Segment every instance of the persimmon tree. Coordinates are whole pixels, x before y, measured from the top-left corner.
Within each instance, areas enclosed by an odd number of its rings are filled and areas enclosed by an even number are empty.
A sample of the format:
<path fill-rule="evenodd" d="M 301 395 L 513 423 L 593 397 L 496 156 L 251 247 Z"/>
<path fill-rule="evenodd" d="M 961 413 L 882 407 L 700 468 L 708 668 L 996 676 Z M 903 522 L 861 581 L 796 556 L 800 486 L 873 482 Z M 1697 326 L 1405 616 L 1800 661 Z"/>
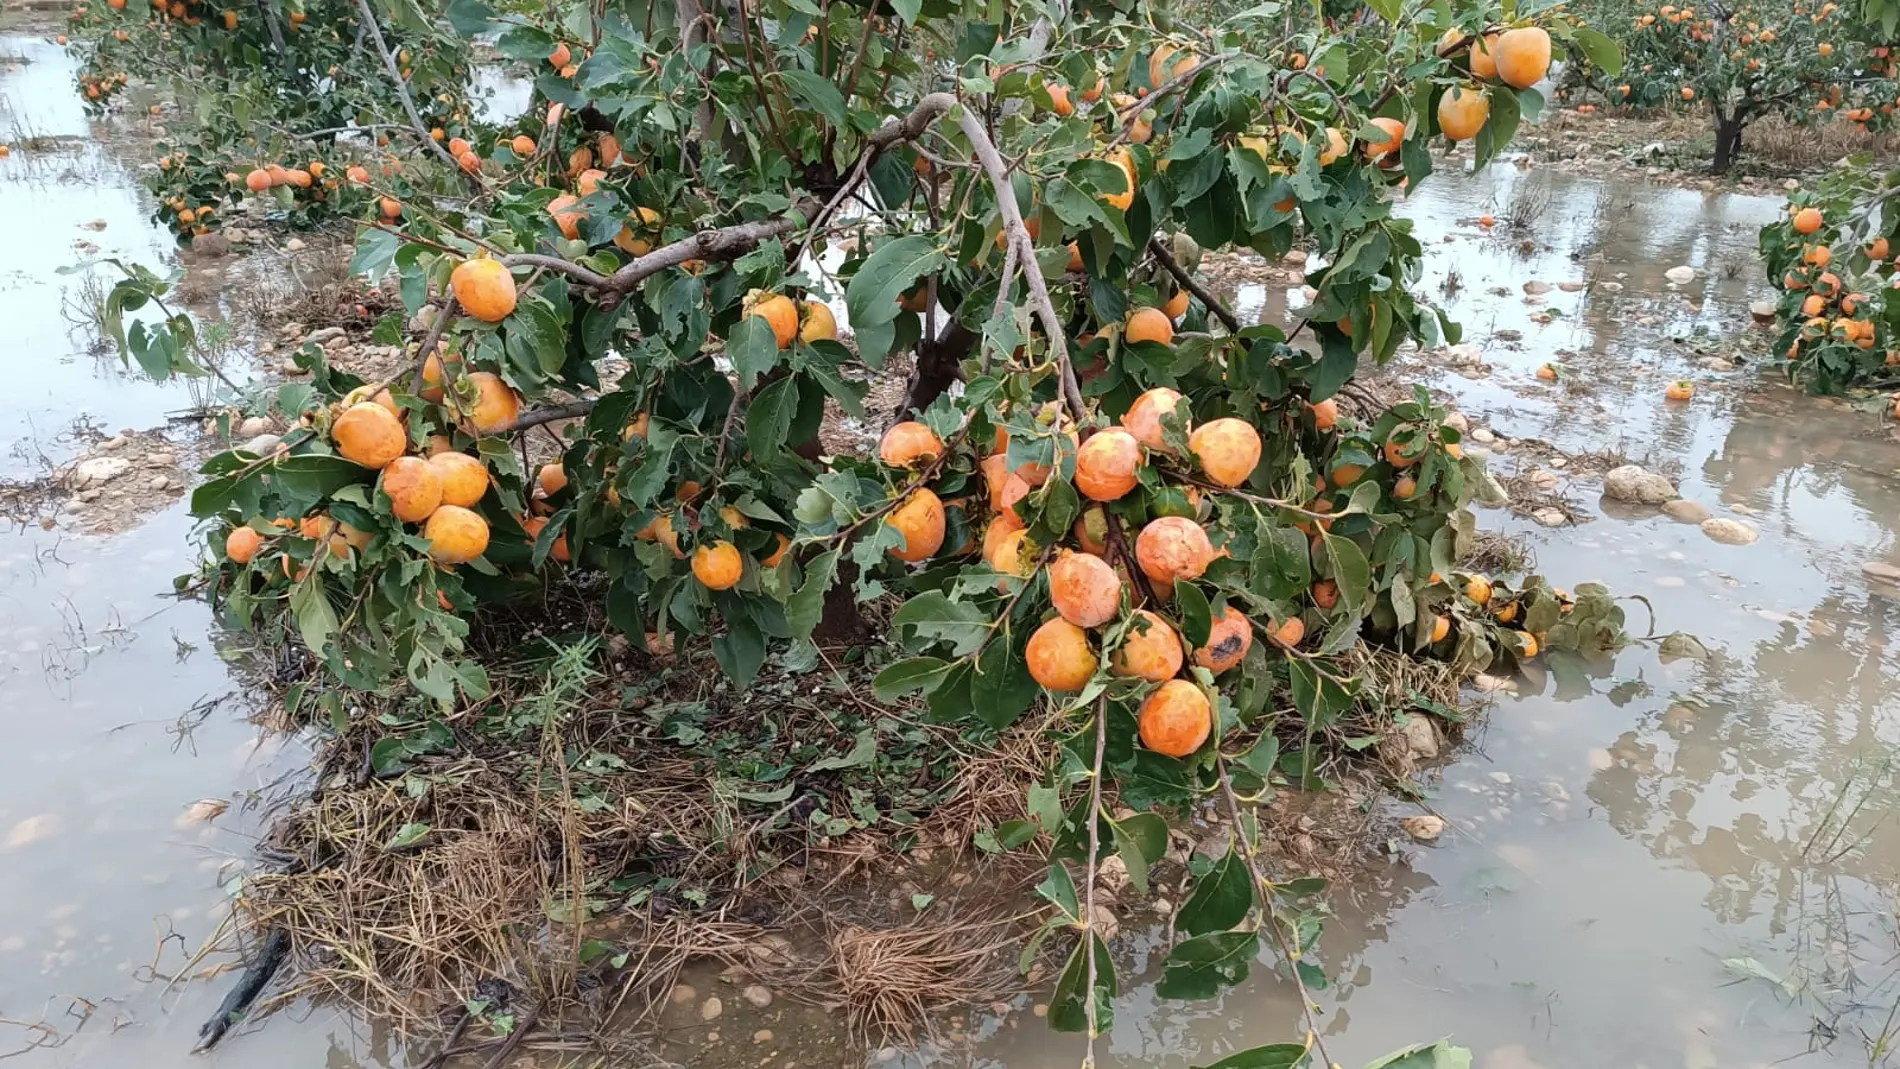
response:
<path fill-rule="evenodd" d="M 705 643 L 735 684 L 748 686 L 773 648 L 864 637 L 859 604 L 896 599 L 877 697 L 919 695 L 935 717 L 994 733 L 1039 707 L 1054 717 L 1049 778 L 1028 788 L 1030 818 L 998 830 L 1007 846 L 1041 838 L 1051 853 L 1045 929 L 1074 940 L 1051 999 L 1051 1024 L 1095 1036 L 1111 1021 L 1118 980 L 1094 918 L 1096 865 L 1118 854 L 1138 890 L 1165 849 L 1170 808 L 1211 797 L 1231 814 L 1239 837 L 1180 907 L 1161 994 L 1204 999 L 1241 980 L 1266 944 L 1302 979 L 1316 929 L 1295 920 L 1314 886 L 1270 880 L 1247 805 L 1280 781 L 1319 783 L 1318 739 L 1361 697 L 1347 655 L 1366 643 L 1475 670 L 1623 642 L 1622 611 L 1599 585 L 1564 594 L 1534 575 L 1516 584 L 1461 568 L 1477 500 L 1502 494 L 1424 391 L 1386 408 L 1351 383 L 1360 360 L 1457 340 L 1458 328 L 1415 293 L 1423 249 L 1392 201 L 1432 175 L 1434 145 L 1470 138 L 1481 166 L 1536 112 L 1553 49 L 1617 69 L 1612 43 L 1547 7 L 1385 0 L 1316 23 L 1305 8 L 1271 3 L 1189 25 L 1155 4 L 1023 6 L 770 0 L 507 14 L 455 0 L 448 20 L 536 71 L 529 112 L 498 126 L 469 122 L 453 169 L 412 151 L 399 162 L 360 142 L 346 179 L 374 200 L 352 266 L 395 287 L 429 326 L 401 375 L 366 383 L 303 351 L 310 380 L 275 395 L 300 421 L 265 455 L 220 454 L 192 500 L 210 549 L 206 590 L 237 622 L 294 627 L 337 679 L 368 691 L 410 686 L 446 704 L 485 691 L 485 672 L 462 654 L 467 615 L 582 571 L 603 576 L 610 619 L 624 632 Z M 1273 257 L 1307 244 L 1312 301 L 1295 327 L 1243 323 L 1196 276 L 1201 250 L 1248 248 Z M 874 457 L 834 453 L 820 437 L 829 409 L 864 416 L 867 377 L 902 375 L 906 394 Z M 149 277 L 119 287 L 115 309 L 164 298 Z M 1306 1042 L 1266 1051 L 1295 1065 L 1324 1050 L 1310 1020 Z M 530 437 L 559 456 L 524 464 Z"/>
<path fill-rule="evenodd" d="M 1770 114 L 1797 125 L 1813 125 L 1841 118 L 1870 129 L 1890 126 L 1899 88 L 1887 31 L 1876 31 L 1831 0 L 1819 4 L 1797 2 L 1615 5 L 1615 12 L 1597 20 L 1616 36 L 1626 56 L 1626 70 L 1620 80 L 1597 75 L 1608 102 L 1643 107 L 1708 107 L 1714 139 L 1712 170 L 1726 173 L 1740 156 L 1747 127 Z"/>
<path fill-rule="evenodd" d="M 1776 309 L 1780 332 L 1775 344 L 1791 379 L 1818 393 L 1837 393 L 1856 386 L 1890 386 L 1900 381 L 1900 352 L 1896 352 L 1896 314 L 1900 314 L 1900 302 L 1892 299 L 1896 265 L 1895 206 L 1900 187 L 1892 175 L 1863 157 L 1831 170 L 1818 181 L 1791 193 L 1784 215 L 1761 230 L 1760 249 L 1770 281 L 1782 292 Z"/>

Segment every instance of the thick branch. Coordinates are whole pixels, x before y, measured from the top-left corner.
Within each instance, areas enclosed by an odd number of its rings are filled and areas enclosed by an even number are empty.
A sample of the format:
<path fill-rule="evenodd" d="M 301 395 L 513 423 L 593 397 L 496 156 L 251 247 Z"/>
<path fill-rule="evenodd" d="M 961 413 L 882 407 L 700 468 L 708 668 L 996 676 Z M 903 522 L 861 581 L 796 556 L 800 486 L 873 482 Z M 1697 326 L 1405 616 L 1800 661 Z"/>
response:
<path fill-rule="evenodd" d="M 1211 292 L 1201 285 L 1183 268 L 1177 263 L 1158 235 L 1150 238 L 1148 245 L 1150 251 L 1158 263 L 1173 276 L 1180 285 L 1201 301 L 1226 327 L 1230 333 L 1237 334 L 1241 328 L 1238 318 Z"/>
<path fill-rule="evenodd" d="M 398 94 L 401 103 L 415 131 L 422 142 L 426 144 L 451 168 L 459 168 L 457 161 L 449 155 L 445 147 L 432 138 L 416 107 L 394 56 L 387 46 L 368 0 L 357 0 L 359 14 Z"/>
<path fill-rule="evenodd" d="M 958 110 L 959 124 L 992 184 L 1007 241 L 1016 248 L 1037 314 L 1042 322 L 1049 347 L 1056 360 L 1061 391 L 1072 416 L 1080 423 L 1088 414 L 1068 352 L 1062 324 L 1053 304 L 1044 278 L 1035 257 L 1034 246 L 1023 221 L 1004 162 L 988 136 L 980 119 L 967 107 Z"/>

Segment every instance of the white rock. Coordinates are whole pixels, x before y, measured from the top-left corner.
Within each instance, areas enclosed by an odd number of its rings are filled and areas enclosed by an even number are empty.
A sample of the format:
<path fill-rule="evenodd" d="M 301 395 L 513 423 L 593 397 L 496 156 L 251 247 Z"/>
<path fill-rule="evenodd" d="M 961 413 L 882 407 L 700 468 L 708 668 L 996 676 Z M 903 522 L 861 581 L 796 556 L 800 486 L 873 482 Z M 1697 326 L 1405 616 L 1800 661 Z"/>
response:
<path fill-rule="evenodd" d="M 293 377 L 302 376 L 308 374 L 306 370 L 300 366 L 293 360 L 285 360 L 280 366 L 280 373 L 286 376 Z"/>
<path fill-rule="evenodd" d="M 295 252 L 301 251 L 306 248 L 306 244 L 302 239 L 293 237 L 286 242 L 285 247 L 286 251 Z"/>
<path fill-rule="evenodd" d="M 1462 434 L 1469 429 L 1469 419 L 1463 412 L 1452 411 L 1445 418 L 1443 424 L 1457 430 Z"/>
<path fill-rule="evenodd" d="M 1543 469 L 1533 469 L 1526 477 L 1528 482 L 1533 486 L 1539 489 L 1549 490 L 1555 488 L 1561 479 L 1555 472 Z"/>
<path fill-rule="evenodd" d="M 130 442 L 125 435 L 117 435 L 103 440 L 95 447 L 98 451 L 111 452 L 124 448 Z"/>
<path fill-rule="evenodd" d="M 1564 292 L 1581 292 L 1585 287 L 1583 283 L 1571 281 L 1559 283 L 1558 288 Z"/>
<path fill-rule="evenodd" d="M 1497 440 L 1495 433 L 1489 429 L 1484 427 L 1471 428 L 1467 436 L 1471 442 L 1482 444 L 1491 444 Z"/>
<path fill-rule="evenodd" d="M 1427 759 L 1436 758 L 1440 753 L 1436 730 L 1427 718 L 1419 715 L 1411 715 L 1402 729 L 1403 736 L 1410 754 L 1416 759 Z"/>
<path fill-rule="evenodd" d="M 1775 302 L 1764 300 L 1758 300 L 1750 303 L 1749 307 L 1751 315 L 1758 321 L 1771 322 L 1777 317 L 1778 306 Z"/>
<path fill-rule="evenodd" d="M 1695 270 L 1687 266 L 1678 266 L 1668 269 L 1665 273 L 1665 277 L 1668 281 L 1680 285 L 1693 281 L 1695 274 Z"/>
<path fill-rule="evenodd" d="M 1711 515 L 1710 511 L 1698 502 L 1687 499 L 1678 498 L 1663 503 L 1661 509 L 1665 514 L 1682 523 L 1700 524 L 1709 519 Z"/>
<path fill-rule="evenodd" d="M 267 455 L 277 450 L 281 444 L 281 438 L 274 434 L 266 433 L 255 436 L 237 448 L 242 451 L 258 457 Z"/>
<path fill-rule="evenodd" d="M 1308 261 L 1308 255 L 1304 250 L 1295 249 L 1290 251 L 1282 258 L 1282 262 L 1289 266 L 1304 266 Z"/>
<path fill-rule="evenodd" d="M 1889 583 L 1900 584 L 1900 567 L 1884 561 L 1869 561 L 1862 565 L 1862 573 L 1870 578 Z"/>
<path fill-rule="evenodd" d="M 1525 294 L 1535 296 L 1546 294 L 1553 288 L 1547 283 L 1533 279 L 1523 284 L 1522 288 Z"/>
<path fill-rule="evenodd" d="M 1469 343 L 1459 343 L 1448 348 L 1447 357 L 1453 366 L 1466 367 L 1482 365 L 1482 354 L 1476 345 Z"/>
<path fill-rule="evenodd" d="M 122 475 L 132 467 L 131 462 L 124 458 L 107 456 L 109 457 L 93 457 L 80 461 L 73 469 L 72 479 L 74 487 L 82 489 L 104 484 Z"/>
<path fill-rule="evenodd" d="M 1757 531 L 1751 526 L 1738 520 L 1723 518 L 1712 518 L 1701 522 L 1700 527 L 1702 532 L 1712 540 L 1722 544 L 1733 545 L 1745 545 L 1754 543 L 1759 537 Z"/>
<path fill-rule="evenodd" d="M 250 439 L 268 433 L 270 429 L 270 420 L 260 416 L 252 416 L 244 419 L 236 426 L 234 437 L 241 439 Z"/>
<path fill-rule="evenodd" d="M 718 996 L 709 996 L 700 1007 L 700 1015 L 703 1020 L 711 1021 L 721 1016 L 723 1012 L 723 1002 Z"/>
<path fill-rule="evenodd" d="M 166 476 L 160 475 L 152 478 L 147 485 L 149 490 L 160 491 L 170 488 L 171 480 Z"/>
<path fill-rule="evenodd" d="M 1613 500 L 1639 504 L 1658 505 L 1677 496 L 1675 488 L 1667 478 L 1648 471 L 1637 465 L 1625 465 L 1611 470 L 1604 478 L 1604 495 Z"/>
<path fill-rule="evenodd" d="M 1568 516 L 1564 511 L 1553 507 L 1535 509 L 1532 514 L 1532 519 L 1541 525 L 1548 527 L 1556 527 L 1565 525 L 1568 521 Z"/>
<path fill-rule="evenodd" d="M 742 995 L 748 1003 L 760 1008 L 765 1008 L 771 1004 L 774 996 L 770 989 L 762 985 L 750 985 L 743 989 Z"/>
<path fill-rule="evenodd" d="M 1425 814 L 1405 817 L 1399 821 L 1400 827 L 1415 840 L 1421 842 L 1433 842 L 1443 833 L 1446 821 L 1435 815 Z"/>
<path fill-rule="evenodd" d="M 345 332 L 342 327 L 331 326 L 312 331 L 302 341 L 315 344 L 326 347 L 332 341 L 345 338 Z"/>
<path fill-rule="evenodd" d="M 1622 291 L 1624 287 L 1621 283 L 1613 281 L 1606 281 L 1598 284 L 1598 288 L 1603 291 L 1609 293 L 1617 293 Z"/>

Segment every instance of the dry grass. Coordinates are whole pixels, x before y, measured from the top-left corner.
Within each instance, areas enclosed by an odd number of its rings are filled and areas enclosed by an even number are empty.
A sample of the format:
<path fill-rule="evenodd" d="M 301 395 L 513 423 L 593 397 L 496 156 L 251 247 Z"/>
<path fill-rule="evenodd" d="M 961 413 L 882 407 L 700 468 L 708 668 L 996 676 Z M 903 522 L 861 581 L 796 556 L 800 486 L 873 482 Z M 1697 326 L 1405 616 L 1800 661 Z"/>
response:
<path fill-rule="evenodd" d="M 1743 165 L 1753 161 L 1766 161 L 1791 171 L 1807 172 L 1832 164 L 1843 157 L 1864 152 L 1890 158 L 1900 147 L 1900 138 L 1894 134 L 1867 131 L 1847 120 L 1839 118 L 1815 127 L 1793 125 L 1781 117 L 1770 115 L 1752 124 L 1744 134 Z"/>
<path fill-rule="evenodd" d="M 1019 917 L 964 918 L 945 916 L 918 920 L 901 928 L 877 930 L 850 924 L 833 929 L 827 942 L 829 968 L 847 1012 L 851 1036 L 869 1042 L 887 1036 L 913 1042 L 920 1024 L 927 1027 L 934 1014 L 952 1008 L 985 1005 L 1014 993 L 1022 986 L 1012 966 L 1025 928 Z"/>

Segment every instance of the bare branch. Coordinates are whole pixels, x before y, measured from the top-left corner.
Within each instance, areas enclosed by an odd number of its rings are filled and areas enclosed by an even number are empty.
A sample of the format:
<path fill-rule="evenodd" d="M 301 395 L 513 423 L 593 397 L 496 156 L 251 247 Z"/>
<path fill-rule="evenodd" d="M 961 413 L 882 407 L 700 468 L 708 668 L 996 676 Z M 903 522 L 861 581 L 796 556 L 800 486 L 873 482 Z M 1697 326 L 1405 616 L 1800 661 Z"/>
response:
<path fill-rule="evenodd" d="M 1205 304 L 1227 328 L 1229 332 L 1237 334 L 1241 328 L 1237 317 L 1213 294 L 1202 286 L 1183 268 L 1176 261 L 1159 236 L 1157 235 L 1149 239 L 1148 248 L 1158 263 L 1173 276 L 1180 285 Z"/>
<path fill-rule="evenodd" d="M 415 131 L 422 142 L 426 144 L 448 165 L 459 170 L 459 163 L 449 155 L 445 147 L 432 138 L 419 113 L 395 59 L 382 36 L 378 22 L 368 0 L 357 0 L 359 14 L 398 94 L 401 103 Z"/>
<path fill-rule="evenodd" d="M 499 435 L 527 429 L 549 423 L 585 416 L 597 405 L 598 399 L 585 399 L 536 409 L 518 416 L 514 421 L 493 428 L 485 433 Z"/>
<path fill-rule="evenodd" d="M 1107 696 L 1105 692 L 1097 700 L 1094 753 L 1090 789 L 1090 804 L 1088 816 L 1088 851 L 1085 868 L 1083 935 L 1086 960 L 1086 981 L 1083 995 L 1087 1025 L 1087 1036 L 1084 1069 L 1093 1069 L 1095 1062 L 1094 1042 L 1099 1029 L 1095 996 L 1097 981 L 1094 945 L 1096 862 L 1100 847 L 1099 836 L 1099 815 L 1107 731 Z"/>

